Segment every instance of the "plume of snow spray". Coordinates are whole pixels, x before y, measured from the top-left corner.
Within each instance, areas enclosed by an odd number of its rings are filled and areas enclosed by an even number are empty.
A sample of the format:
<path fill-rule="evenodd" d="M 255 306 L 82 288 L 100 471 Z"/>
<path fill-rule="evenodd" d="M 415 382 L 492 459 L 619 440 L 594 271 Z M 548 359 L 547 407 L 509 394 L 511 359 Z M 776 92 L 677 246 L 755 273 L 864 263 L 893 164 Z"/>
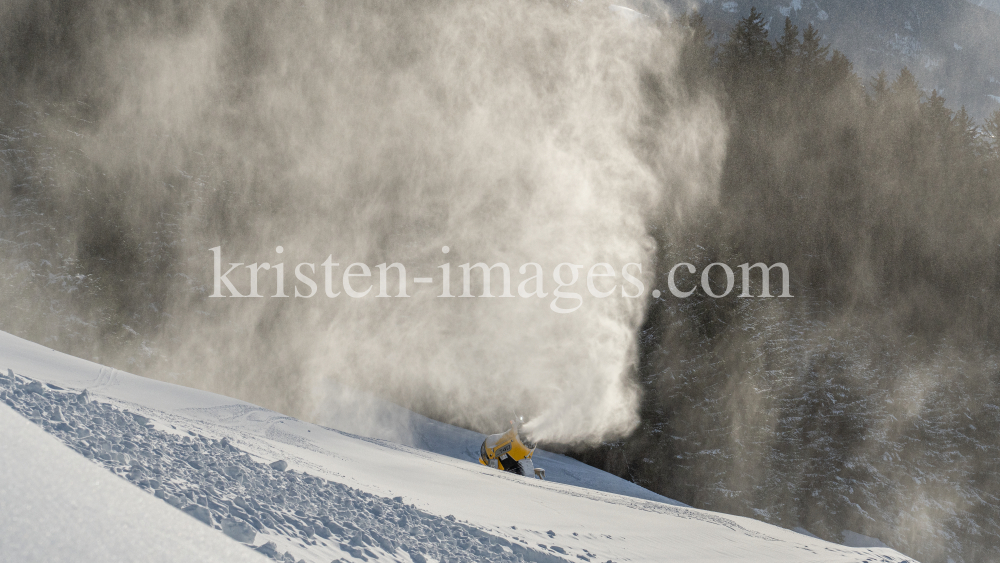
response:
<path fill-rule="evenodd" d="M 152 299 L 167 315 L 148 338 L 157 355 L 144 373 L 236 396 L 292 414 L 323 421 L 338 398 L 325 396 L 332 384 L 367 391 L 444 420 L 489 432 L 515 408 L 532 420 L 526 429 L 539 439 L 568 443 L 592 442 L 629 432 L 637 422 L 638 393 L 631 379 L 646 297 L 589 299 L 571 315 L 552 312 L 552 271 L 559 264 L 642 264 L 633 271 L 648 293 L 654 249 L 650 229 L 666 227 L 715 194 L 726 131 L 714 101 L 687 95 L 677 77 L 679 33 L 651 18 L 625 19 L 602 3 L 509 0 L 473 3 L 445 2 L 156 3 L 143 7 L 113 1 L 13 7 L 13 19 L 55 25 L 63 46 L 13 54 L 5 70 L 17 79 L 8 93 L 27 103 L 85 100 L 87 110 L 73 109 L 72 129 L 81 137 L 61 136 L 49 198 L 63 209 L 102 193 L 100 211 L 85 206 L 64 229 L 77 247 L 100 253 L 103 233 L 146 243 L 168 229 L 173 242 L 154 256 L 163 274 Z M 301 262 L 319 264 L 328 257 L 339 265 L 401 263 L 410 277 L 438 276 L 434 288 L 410 285 L 408 298 L 377 298 L 378 283 L 367 298 L 329 297 L 294 298 L 292 269 Z M 508 263 L 515 277 L 521 264 L 538 263 L 546 273 L 548 298 L 440 298 L 441 264 L 450 263 L 454 293 L 461 291 L 461 263 Z M 284 264 L 286 298 L 206 298 L 213 285 L 212 252 L 219 245 L 225 262 Z M 65 130 L 70 117 L 37 116 L 36 129 Z M 126 312 L 143 311 L 150 304 L 133 295 L 113 302 Z M 262 272 L 261 295 L 275 294 L 275 272 Z M 586 294 L 586 270 L 572 289 Z M 56 16 L 70 13 L 79 24 L 74 28 Z"/>

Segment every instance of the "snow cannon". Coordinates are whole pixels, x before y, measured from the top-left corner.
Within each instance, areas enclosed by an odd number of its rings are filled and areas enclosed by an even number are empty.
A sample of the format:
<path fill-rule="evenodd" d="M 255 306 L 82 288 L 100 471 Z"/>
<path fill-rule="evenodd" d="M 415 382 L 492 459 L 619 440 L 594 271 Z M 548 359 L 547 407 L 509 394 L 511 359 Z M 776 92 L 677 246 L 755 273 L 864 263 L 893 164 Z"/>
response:
<path fill-rule="evenodd" d="M 479 462 L 483 465 L 496 469 L 524 476 L 539 478 L 544 480 L 545 473 L 544 469 L 533 467 L 532 457 L 536 446 L 530 441 L 520 438 L 517 422 L 511 420 L 511 429 L 501 434 L 495 434 L 487 436 L 481 447 Z"/>

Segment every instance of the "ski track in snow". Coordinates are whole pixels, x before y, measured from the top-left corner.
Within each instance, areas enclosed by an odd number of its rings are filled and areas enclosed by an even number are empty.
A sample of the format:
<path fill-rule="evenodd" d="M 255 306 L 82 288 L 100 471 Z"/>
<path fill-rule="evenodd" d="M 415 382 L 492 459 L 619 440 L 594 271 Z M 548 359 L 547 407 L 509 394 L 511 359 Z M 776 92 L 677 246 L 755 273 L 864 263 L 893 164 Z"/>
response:
<path fill-rule="evenodd" d="M 387 499 L 304 473 L 280 470 L 238 449 L 226 438 L 219 440 L 190 431 L 180 432 L 171 423 L 171 415 L 156 411 L 156 418 L 120 407 L 56 386 L 9 373 L 0 377 L 0 400 L 87 458 L 208 525 L 278 561 L 293 563 L 304 561 L 326 562 L 384 560 L 419 563 L 488 561 L 554 563 L 567 560 L 497 536 L 448 517 L 435 516 L 404 503 L 402 497 Z M 332 455 L 303 439 L 275 428 L 285 417 L 259 407 L 236 405 L 218 408 L 184 410 L 194 417 L 229 422 L 260 416 L 255 420 L 276 429 L 268 437 Z M 357 437 L 380 445 L 418 453 L 414 449 L 379 440 Z M 102 373 L 102 384 L 114 385 L 114 372 Z M 564 551 L 560 546 L 545 547 L 560 553 Z"/>

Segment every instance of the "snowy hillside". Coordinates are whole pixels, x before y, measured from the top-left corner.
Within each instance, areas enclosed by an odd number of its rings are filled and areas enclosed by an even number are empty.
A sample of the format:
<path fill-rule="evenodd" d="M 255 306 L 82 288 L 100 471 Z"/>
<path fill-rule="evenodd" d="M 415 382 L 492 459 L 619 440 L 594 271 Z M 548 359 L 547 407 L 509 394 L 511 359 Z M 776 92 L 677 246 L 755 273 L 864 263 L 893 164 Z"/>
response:
<path fill-rule="evenodd" d="M 261 563 L 265 560 L 226 538 L 100 467 L 89 463 L 43 430 L 5 406 L 0 406 L 0 507 L 0 543 L 3 561 L 41 562 L 76 561 L 171 563 L 193 561 L 216 563 L 241 561 Z"/>
<path fill-rule="evenodd" d="M 0 416 L 4 448 L 0 449 L 0 505 L 20 507 L 0 513 L 0 542 L 21 561 L 253 560 L 256 554 L 225 539 L 224 534 L 275 560 L 323 563 L 340 560 L 441 561 L 831 561 L 901 562 L 910 560 L 887 548 L 858 549 L 843 547 L 749 519 L 691 509 L 561 456 L 541 454 L 536 465 L 547 468 L 549 482 L 489 470 L 467 459 L 480 436 L 383 406 L 382 416 L 406 422 L 417 430 L 399 432 L 413 443 L 448 455 L 310 424 L 233 399 L 135 376 L 65 355 L 0 332 Z M 18 418 L 13 409 L 38 427 Z"/>

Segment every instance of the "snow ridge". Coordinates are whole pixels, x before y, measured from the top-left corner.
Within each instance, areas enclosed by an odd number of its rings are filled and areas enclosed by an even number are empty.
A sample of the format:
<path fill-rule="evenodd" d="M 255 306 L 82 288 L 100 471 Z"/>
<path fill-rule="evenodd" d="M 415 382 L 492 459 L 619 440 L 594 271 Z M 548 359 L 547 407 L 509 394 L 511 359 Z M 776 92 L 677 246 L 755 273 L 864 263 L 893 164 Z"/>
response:
<path fill-rule="evenodd" d="M 386 499 L 334 482 L 289 470 L 281 459 L 267 465 L 235 447 L 226 439 L 214 440 L 189 431 L 184 435 L 160 428 L 146 417 L 93 400 L 86 391 L 78 393 L 9 373 L 0 377 L 0 400 L 82 455 L 195 518 L 277 561 L 292 563 L 307 561 L 384 560 L 420 563 L 431 561 L 463 562 L 484 561 L 559 563 L 567 560 L 494 535 L 449 517 L 435 516 L 404 503 L 402 497 Z"/>

